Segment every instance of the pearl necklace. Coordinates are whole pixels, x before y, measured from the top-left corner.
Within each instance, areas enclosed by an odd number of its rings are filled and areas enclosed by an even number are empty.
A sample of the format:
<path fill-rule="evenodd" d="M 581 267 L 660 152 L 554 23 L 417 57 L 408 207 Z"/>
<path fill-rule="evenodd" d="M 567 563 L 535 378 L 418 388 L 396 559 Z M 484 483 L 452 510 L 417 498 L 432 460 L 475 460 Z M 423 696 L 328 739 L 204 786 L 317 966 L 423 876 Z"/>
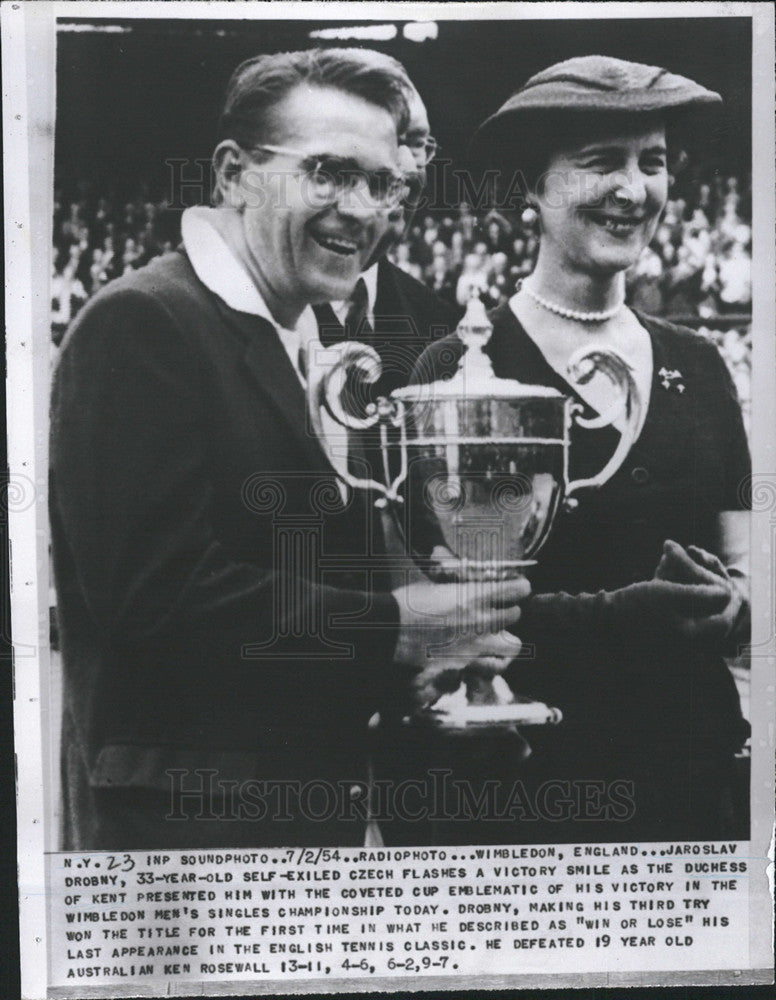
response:
<path fill-rule="evenodd" d="M 541 307 L 564 318 L 584 323 L 602 323 L 614 317 L 622 308 L 624 304 L 624 299 L 611 309 L 600 312 L 582 312 L 562 307 L 543 298 L 530 288 L 526 282 L 522 282 L 520 287 Z"/>

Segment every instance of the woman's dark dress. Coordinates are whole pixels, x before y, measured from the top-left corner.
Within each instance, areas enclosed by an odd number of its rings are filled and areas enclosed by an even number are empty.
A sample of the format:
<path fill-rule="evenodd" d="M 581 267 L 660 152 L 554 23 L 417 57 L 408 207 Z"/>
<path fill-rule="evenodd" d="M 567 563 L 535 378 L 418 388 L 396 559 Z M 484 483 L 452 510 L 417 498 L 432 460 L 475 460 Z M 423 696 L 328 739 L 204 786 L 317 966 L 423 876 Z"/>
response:
<path fill-rule="evenodd" d="M 735 801 L 734 756 L 749 736 L 734 683 L 721 654 L 689 641 L 680 642 L 658 629 L 640 634 L 597 634 L 594 629 L 531 629 L 529 610 L 516 629 L 525 647 L 507 677 L 514 690 L 559 707 L 565 716 L 560 726 L 525 729 L 534 754 L 522 765 L 511 761 L 508 744 L 454 749 L 456 768 L 474 783 L 497 775 L 507 795 L 509 784 L 518 779 L 516 818 L 502 823 L 446 824 L 436 832 L 441 842 L 555 842 L 692 839 L 748 836 L 746 804 Z M 715 551 L 718 512 L 745 508 L 750 463 L 747 441 L 733 383 L 715 346 L 690 330 L 639 315 L 652 340 L 654 365 L 649 408 L 641 434 L 619 471 L 600 489 L 582 491 L 576 511 L 560 514 L 530 576 L 534 593 L 590 594 L 653 578 L 666 538 Z M 487 348 L 496 376 L 555 387 L 569 396 L 571 388 L 556 374 L 506 304 L 490 314 L 495 327 Z M 595 431 L 573 430 L 570 478 L 588 477 L 603 468 L 620 435 L 610 427 Z M 454 335 L 428 347 L 415 372 L 423 382 L 453 373 L 464 347 Z M 521 813 L 519 798 L 525 792 L 527 805 Z"/>

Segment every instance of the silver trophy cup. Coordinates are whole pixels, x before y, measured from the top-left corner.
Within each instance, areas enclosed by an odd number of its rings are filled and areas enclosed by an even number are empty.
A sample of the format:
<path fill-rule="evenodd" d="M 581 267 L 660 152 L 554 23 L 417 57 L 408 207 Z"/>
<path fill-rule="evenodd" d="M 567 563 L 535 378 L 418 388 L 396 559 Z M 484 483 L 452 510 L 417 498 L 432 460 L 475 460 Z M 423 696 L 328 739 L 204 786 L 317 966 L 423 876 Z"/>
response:
<path fill-rule="evenodd" d="M 309 378 L 308 399 L 311 423 L 325 445 L 324 414 L 347 430 L 349 438 L 369 434 L 373 449 L 377 429 L 382 478 L 360 478 L 340 468 L 336 473 L 350 488 L 372 490 L 377 494 L 376 504 L 392 509 L 408 550 L 421 553 L 418 561 L 434 579 L 495 580 L 520 575 L 534 565 L 560 508 L 574 510 L 579 490 L 599 488 L 617 471 L 628 453 L 641 426 L 642 402 L 628 362 L 612 349 L 582 348 L 569 359 L 567 376 L 570 385 L 583 385 L 599 373 L 609 379 L 616 389 L 616 403 L 594 419 L 584 419 L 582 404 L 555 389 L 496 377 L 484 349 L 493 330 L 480 299 L 472 299 L 457 331 L 466 348 L 453 378 L 403 387 L 363 407 L 360 414 L 348 399 L 347 387 L 356 375 L 362 384 L 375 384 L 383 369 L 374 349 L 357 342 L 343 342 Z M 499 676 L 493 681 L 468 681 L 454 695 L 444 696 L 422 714 L 436 725 L 460 731 L 476 728 L 558 723 L 560 710 L 515 695 Z M 574 428 L 601 428 L 613 423 L 620 430 L 619 443 L 605 466 L 592 478 L 569 480 L 569 456 Z M 448 556 L 428 562 L 430 542 L 417 541 L 423 534 Z"/>

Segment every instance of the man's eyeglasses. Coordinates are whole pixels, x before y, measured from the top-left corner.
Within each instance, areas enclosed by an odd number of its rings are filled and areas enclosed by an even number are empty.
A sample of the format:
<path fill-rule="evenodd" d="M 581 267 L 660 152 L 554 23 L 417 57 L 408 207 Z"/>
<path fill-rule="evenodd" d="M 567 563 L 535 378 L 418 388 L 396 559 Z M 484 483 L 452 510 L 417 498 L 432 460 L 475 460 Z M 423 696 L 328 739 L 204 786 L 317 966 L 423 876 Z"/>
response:
<path fill-rule="evenodd" d="M 410 138 L 406 138 L 400 141 L 400 145 L 404 145 L 408 147 L 414 155 L 418 157 L 423 156 L 426 165 L 434 159 L 439 149 L 439 144 L 435 138 L 429 136 L 425 138 L 421 137 L 414 139 Z"/>
<path fill-rule="evenodd" d="M 308 184 L 308 192 L 316 201 L 325 202 L 339 200 L 344 196 L 354 196 L 362 183 L 366 185 L 371 200 L 386 208 L 393 208 L 400 204 L 407 195 L 407 186 L 402 175 L 389 169 L 366 170 L 353 158 L 325 154 L 311 156 L 301 151 L 282 146 L 262 144 L 248 150 L 295 157 L 300 160 L 299 169 L 306 177 Z"/>

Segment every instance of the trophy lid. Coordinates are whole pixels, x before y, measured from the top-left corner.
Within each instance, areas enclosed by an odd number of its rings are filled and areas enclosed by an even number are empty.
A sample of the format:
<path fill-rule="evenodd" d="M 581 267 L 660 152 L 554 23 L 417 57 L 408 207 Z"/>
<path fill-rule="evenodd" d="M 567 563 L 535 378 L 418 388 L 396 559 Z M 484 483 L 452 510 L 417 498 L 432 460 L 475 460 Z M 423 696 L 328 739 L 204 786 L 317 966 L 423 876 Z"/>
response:
<path fill-rule="evenodd" d="M 435 399 L 463 398 L 468 399 L 496 399 L 565 398 L 562 393 L 552 387 L 524 384 L 515 379 L 498 378 L 493 371 L 491 360 L 483 350 L 490 338 L 493 326 L 487 315 L 484 305 L 475 291 L 467 304 L 466 312 L 455 332 L 466 348 L 459 362 L 458 369 L 452 377 L 429 383 L 411 385 L 393 391 L 392 396 L 400 400 L 412 402 L 418 401 L 429 402 Z"/>

